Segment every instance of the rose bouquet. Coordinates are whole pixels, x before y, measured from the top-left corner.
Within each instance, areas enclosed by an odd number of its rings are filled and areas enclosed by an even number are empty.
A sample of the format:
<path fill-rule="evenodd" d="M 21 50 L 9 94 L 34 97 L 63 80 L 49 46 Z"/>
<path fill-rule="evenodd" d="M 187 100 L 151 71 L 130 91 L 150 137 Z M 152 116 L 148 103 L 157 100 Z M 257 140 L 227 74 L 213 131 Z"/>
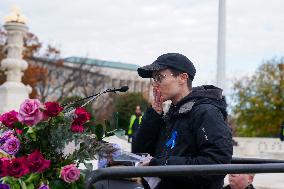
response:
<path fill-rule="evenodd" d="M 78 169 L 79 163 L 85 163 L 87 168 L 92 169 L 91 165 L 84 161 L 94 159 L 97 151 L 102 148 L 97 140 L 93 127 L 87 127 L 86 124 L 90 119 L 90 114 L 83 108 L 75 108 L 71 111 L 65 112 L 63 108 L 56 102 L 47 102 L 43 104 L 38 99 L 27 99 L 22 103 L 18 112 L 14 110 L 5 113 L 0 116 L 1 125 L 0 140 L 0 174 L 1 180 L 0 189 L 4 188 L 19 189 L 47 189 L 84 188 L 83 181 L 87 170 L 83 171 Z M 67 143 L 74 143 L 74 149 L 66 149 Z"/>

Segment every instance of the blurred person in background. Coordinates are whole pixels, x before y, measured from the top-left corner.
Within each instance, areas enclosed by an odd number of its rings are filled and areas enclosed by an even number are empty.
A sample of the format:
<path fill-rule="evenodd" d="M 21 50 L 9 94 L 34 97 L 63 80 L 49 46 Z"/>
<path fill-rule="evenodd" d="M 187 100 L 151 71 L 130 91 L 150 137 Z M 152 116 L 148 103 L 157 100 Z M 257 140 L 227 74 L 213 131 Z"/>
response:
<path fill-rule="evenodd" d="M 226 186 L 222 189 L 255 189 L 252 183 L 254 179 L 254 174 L 229 174 L 229 185 Z"/>
<path fill-rule="evenodd" d="M 132 145 L 135 140 L 136 132 L 137 131 L 140 124 L 141 124 L 142 118 L 142 113 L 140 105 L 137 105 L 135 109 L 135 113 L 132 115 L 131 115 L 128 131 L 128 142 L 132 142 Z"/>

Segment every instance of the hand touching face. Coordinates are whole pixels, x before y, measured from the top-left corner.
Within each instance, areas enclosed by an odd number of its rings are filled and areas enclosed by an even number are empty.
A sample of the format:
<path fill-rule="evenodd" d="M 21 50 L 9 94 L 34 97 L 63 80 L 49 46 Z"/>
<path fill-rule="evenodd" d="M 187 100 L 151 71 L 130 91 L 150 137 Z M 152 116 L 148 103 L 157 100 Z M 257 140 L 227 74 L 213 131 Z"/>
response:
<path fill-rule="evenodd" d="M 164 100 L 159 89 L 159 88 L 154 86 L 153 89 L 153 93 L 154 99 L 152 103 L 152 108 L 159 114 L 161 114 L 163 111 L 162 105 Z"/>

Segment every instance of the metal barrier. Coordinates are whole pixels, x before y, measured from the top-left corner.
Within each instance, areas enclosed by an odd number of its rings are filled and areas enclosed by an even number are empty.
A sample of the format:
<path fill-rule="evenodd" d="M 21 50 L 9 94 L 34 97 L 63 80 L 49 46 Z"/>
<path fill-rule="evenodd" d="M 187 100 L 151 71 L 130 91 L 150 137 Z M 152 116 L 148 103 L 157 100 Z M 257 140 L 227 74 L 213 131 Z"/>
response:
<path fill-rule="evenodd" d="M 94 183 L 100 180 L 107 179 L 116 179 L 136 177 L 148 177 L 171 176 L 178 176 L 201 175 L 223 175 L 233 173 L 235 174 L 240 173 L 284 173 L 284 161 L 280 160 L 267 159 L 247 158 L 233 158 L 232 164 L 226 164 L 204 165 L 182 165 L 160 166 L 136 167 L 113 167 L 101 169 L 96 170 L 91 172 L 87 177 L 85 183 L 85 188 L 90 189 Z M 238 163 L 250 162 L 250 164 L 240 164 Z"/>

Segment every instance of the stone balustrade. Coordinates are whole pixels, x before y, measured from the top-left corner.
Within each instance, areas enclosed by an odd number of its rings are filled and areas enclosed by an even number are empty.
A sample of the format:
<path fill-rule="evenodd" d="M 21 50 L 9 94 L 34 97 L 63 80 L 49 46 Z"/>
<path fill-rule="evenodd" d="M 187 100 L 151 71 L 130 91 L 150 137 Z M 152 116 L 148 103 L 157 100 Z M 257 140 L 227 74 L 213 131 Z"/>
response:
<path fill-rule="evenodd" d="M 284 159 L 284 142 L 280 141 L 280 139 L 278 138 L 258 138 L 238 137 L 233 138 L 235 139 L 235 140 L 238 144 L 239 145 L 234 147 L 234 156 L 243 157 L 250 157 L 267 158 L 280 159 Z"/>

